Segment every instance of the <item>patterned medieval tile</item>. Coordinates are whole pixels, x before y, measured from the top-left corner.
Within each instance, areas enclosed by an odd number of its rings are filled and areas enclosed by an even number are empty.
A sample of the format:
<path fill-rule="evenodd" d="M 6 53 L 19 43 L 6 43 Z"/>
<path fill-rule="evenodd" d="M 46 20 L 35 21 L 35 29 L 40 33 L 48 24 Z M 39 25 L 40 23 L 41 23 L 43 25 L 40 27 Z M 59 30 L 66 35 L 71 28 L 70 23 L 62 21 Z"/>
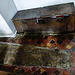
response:
<path fill-rule="evenodd" d="M 0 75 L 16 75 L 16 74 L 8 72 L 0 71 Z"/>
<path fill-rule="evenodd" d="M 49 75 L 62 75 L 63 73 L 63 69 L 57 68 L 46 68 L 46 72 L 47 71 Z"/>
<path fill-rule="evenodd" d="M 71 75 L 75 75 L 75 67 L 71 67 L 71 69 L 70 72 L 71 70 Z"/>
<path fill-rule="evenodd" d="M 63 74 L 64 75 L 71 75 L 70 71 L 66 69 L 64 69 Z"/>
<path fill-rule="evenodd" d="M 34 66 L 32 67 L 31 68 L 32 73 L 36 72 L 38 69 L 39 68 Z"/>
<path fill-rule="evenodd" d="M 66 45 L 66 49 L 70 49 L 69 50 L 73 47 L 70 45 Z"/>
<path fill-rule="evenodd" d="M 70 41 L 72 42 L 68 43 L 72 46 L 74 46 L 75 44 L 75 42 Z"/>
<path fill-rule="evenodd" d="M 72 40 L 75 44 L 75 39 Z M 75 36 L 73 37 L 75 38 Z"/>
<path fill-rule="evenodd" d="M 71 51 L 75 51 L 75 47 L 73 47 L 72 46 Z"/>
<path fill-rule="evenodd" d="M 27 66 L 23 68 L 25 73 L 30 73 L 31 75 L 31 68 Z"/>

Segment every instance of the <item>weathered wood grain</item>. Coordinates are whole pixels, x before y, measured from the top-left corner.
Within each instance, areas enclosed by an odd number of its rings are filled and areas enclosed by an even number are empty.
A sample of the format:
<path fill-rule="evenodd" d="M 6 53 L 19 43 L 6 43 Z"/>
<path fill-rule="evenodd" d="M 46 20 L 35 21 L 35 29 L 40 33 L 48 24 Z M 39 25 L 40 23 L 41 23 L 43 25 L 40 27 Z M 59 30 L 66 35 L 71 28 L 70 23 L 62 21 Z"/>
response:
<path fill-rule="evenodd" d="M 17 12 L 13 19 L 12 19 L 15 26 L 18 32 L 19 33 L 26 32 L 31 31 L 29 32 L 35 31 L 33 32 L 37 31 L 41 31 L 39 32 L 43 31 L 47 31 L 52 34 L 56 34 L 60 33 L 58 34 L 64 33 L 65 34 L 69 32 L 74 32 L 75 30 L 75 25 L 74 27 L 75 21 L 74 23 L 75 16 L 74 15 L 72 16 L 74 9 L 74 4 L 72 3 L 66 3 L 68 4 L 63 4 L 59 5 L 49 6 L 41 8 L 31 9 L 19 11 Z M 56 15 L 61 16 L 62 16 L 64 17 L 51 18 L 53 16 L 58 16 Z M 67 17 L 64 16 L 66 15 L 71 15 Z"/>

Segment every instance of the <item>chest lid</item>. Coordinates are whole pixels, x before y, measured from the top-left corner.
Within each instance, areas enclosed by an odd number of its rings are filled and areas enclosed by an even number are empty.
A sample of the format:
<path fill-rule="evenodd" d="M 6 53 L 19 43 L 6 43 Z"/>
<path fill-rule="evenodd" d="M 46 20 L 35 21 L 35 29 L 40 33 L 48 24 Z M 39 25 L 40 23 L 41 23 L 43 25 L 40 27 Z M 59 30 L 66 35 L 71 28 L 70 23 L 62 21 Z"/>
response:
<path fill-rule="evenodd" d="M 66 4 L 62 4 L 50 6 L 43 7 L 31 9 L 18 11 L 14 17 L 13 20 L 27 19 L 37 18 L 38 17 L 49 16 L 49 17 L 57 15 L 61 15 L 72 14 L 74 8 L 74 4 L 72 3 L 64 3 Z"/>

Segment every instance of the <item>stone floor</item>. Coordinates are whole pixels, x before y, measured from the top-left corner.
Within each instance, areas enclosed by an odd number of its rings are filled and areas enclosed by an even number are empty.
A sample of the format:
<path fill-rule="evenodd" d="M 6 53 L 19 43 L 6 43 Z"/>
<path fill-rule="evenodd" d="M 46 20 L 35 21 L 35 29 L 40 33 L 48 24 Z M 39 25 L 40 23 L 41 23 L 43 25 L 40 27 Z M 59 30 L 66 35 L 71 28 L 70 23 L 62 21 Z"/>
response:
<path fill-rule="evenodd" d="M 52 36 L 48 35 L 42 36 L 40 33 L 40 36 L 35 36 L 29 35 L 31 36 L 27 35 L 28 36 L 21 34 L 23 35 L 17 35 L 17 37 L 13 38 L 0 38 L 0 65 L 1 63 L 0 67 L 1 75 L 3 74 L 4 75 L 75 75 L 75 57 L 74 59 L 75 55 L 75 35 L 72 34 L 68 35 L 58 35 Z M 7 72 L 9 73 L 6 73 Z"/>

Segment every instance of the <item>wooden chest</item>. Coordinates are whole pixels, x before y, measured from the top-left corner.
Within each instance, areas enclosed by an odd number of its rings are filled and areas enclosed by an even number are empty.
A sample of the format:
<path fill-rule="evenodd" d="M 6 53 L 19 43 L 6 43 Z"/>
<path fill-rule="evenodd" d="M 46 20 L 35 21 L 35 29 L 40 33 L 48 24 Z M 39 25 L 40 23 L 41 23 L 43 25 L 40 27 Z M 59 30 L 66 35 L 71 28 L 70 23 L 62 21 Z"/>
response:
<path fill-rule="evenodd" d="M 74 32 L 75 30 L 75 25 L 74 27 L 75 21 L 74 23 L 75 19 L 75 16 L 73 15 L 74 5 L 73 3 L 68 3 L 64 4 L 61 4 L 57 5 L 49 6 L 38 8 L 30 9 L 26 10 L 18 11 L 14 17 L 13 16 L 13 20 L 12 18 L 14 24 L 16 28 L 18 33 L 27 32 L 33 32 L 31 31 L 37 32 L 37 31 L 49 33 L 54 34 L 63 33 Z"/>

